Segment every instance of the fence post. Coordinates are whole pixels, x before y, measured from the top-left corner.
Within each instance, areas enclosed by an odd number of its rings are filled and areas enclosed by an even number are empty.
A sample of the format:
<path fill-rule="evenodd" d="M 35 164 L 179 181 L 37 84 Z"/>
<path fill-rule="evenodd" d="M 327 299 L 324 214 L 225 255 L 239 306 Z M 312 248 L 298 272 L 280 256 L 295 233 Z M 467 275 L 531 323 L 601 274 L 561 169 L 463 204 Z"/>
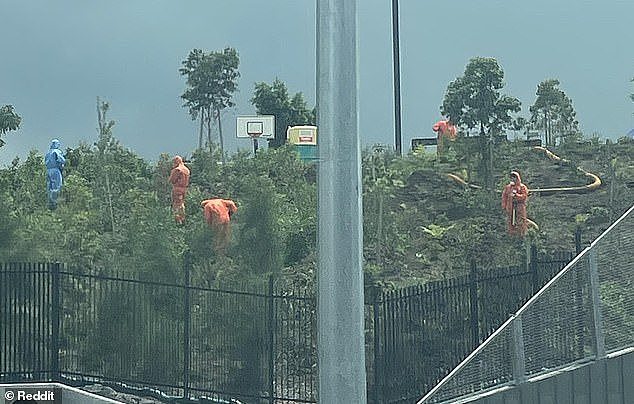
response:
<path fill-rule="evenodd" d="M 601 359 L 606 356 L 605 349 L 605 336 L 603 330 L 603 321 L 601 307 L 600 288 L 598 273 L 598 267 L 596 253 L 596 246 L 593 246 L 590 250 L 588 256 L 591 295 L 592 299 L 593 317 L 595 336 L 595 345 L 596 359 Z"/>
<path fill-rule="evenodd" d="M 56 262 L 52 264 L 52 283 L 51 287 L 52 291 L 51 312 L 51 361 L 52 377 L 53 381 L 60 381 L 60 359 L 59 355 L 60 347 L 60 339 L 61 307 L 61 294 L 60 271 L 60 263 Z"/>
<path fill-rule="evenodd" d="M 478 286 L 478 271 L 475 260 L 471 260 L 470 267 L 469 277 L 470 287 L 470 317 L 472 340 L 472 349 L 479 345 L 479 329 Z"/>
<path fill-rule="evenodd" d="M 380 350 L 379 327 L 380 316 L 379 313 L 380 308 L 379 303 L 381 295 L 380 293 L 375 293 L 373 304 L 373 353 L 374 357 L 373 366 L 373 376 L 375 403 L 382 403 L 382 390 L 380 384 L 381 378 L 379 372 L 382 367 L 380 361 Z"/>
<path fill-rule="evenodd" d="M 269 378 L 269 403 L 273 404 L 275 400 L 274 387 L 275 374 L 274 373 L 274 335 L 276 327 L 274 325 L 274 279 L 272 273 L 269 277 L 268 310 L 269 338 L 268 342 L 269 348 L 268 356 Z"/>
<path fill-rule="evenodd" d="M 525 359 L 525 350 L 523 338 L 522 321 L 520 316 L 514 316 L 512 323 L 512 336 L 513 340 L 511 344 L 512 348 L 512 366 L 514 382 L 516 384 L 522 383 L 526 380 Z"/>
<path fill-rule="evenodd" d="M 191 253 L 187 250 L 183 256 L 184 282 L 184 299 L 183 312 L 184 320 L 183 343 L 183 393 L 184 399 L 188 400 L 190 396 L 190 363 L 191 353 L 190 332 L 191 326 L 190 281 L 192 261 L 191 260 Z"/>
<path fill-rule="evenodd" d="M 581 229 L 582 228 L 578 227 L 575 230 L 574 238 L 575 240 L 575 249 L 576 255 L 579 255 L 582 251 L 582 234 Z"/>
<path fill-rule="evenodd" d="M 539 289 L 539 275 L 538 270 L 537 253 L 537 249 L 535 245 L 532 245 L 530 251 L 530 267 L 532 287 L 533 296 Z"/>

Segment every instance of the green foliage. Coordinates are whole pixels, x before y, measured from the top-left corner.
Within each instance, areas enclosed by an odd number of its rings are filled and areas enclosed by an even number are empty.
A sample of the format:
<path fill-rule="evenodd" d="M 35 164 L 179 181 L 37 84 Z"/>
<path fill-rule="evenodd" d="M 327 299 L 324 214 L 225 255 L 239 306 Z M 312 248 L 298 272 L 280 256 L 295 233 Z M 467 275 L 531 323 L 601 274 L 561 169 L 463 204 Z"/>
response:
<path fill-rule="evenodd" d="M 172 158 L 166 153 L 161 153 L 152 173 L 153 188 L 156 190 L 156 194 L 159 204 L 164 205 L 171 203 L 171 185 L 169 182 L 169 177 L 173 167 Z"/>
<path fill-rule="evenodd" d="M 316 256 L 317 210 L 316 166 L 302 163 L 293 147 L 262 150 L 254 158 L 247 153 L 236 153 L 219 165 L 220 150 L 198 149 L 187 162 L 193 175 L 186 199 L 186 223 L 179 227 L 174 223 L 170 208 L 170 187 L 166 180 L 172 161 L 165 153 L 152 165 L 122 146 L 112 133 L 116 126 L 108 117 L 108 103 L 99 103 L 100 133 L 94 147 L 82 143 L 69 150 L 69 163 L 58 210 L 50 213 L 46 208 L 44 156 L 34 150 L 23 162 L 18 159 L 0 171 L 2 204 L 0 249 L 7 260 L 69 261 L 83 269 L 121 273 L 143 279 L 179 282 L 182 278 L 182 254 L 191 250 L 194 263 L 192 281 L 202 286 L 262 279 L 270 272 L 307 281 L 314 276 Z M 515 143 L 503 142 L 495 147 L 492 191 L 473 189 L 454 182 L 446 174 L 456 174 L 471 183 L 482 184 L 478 138 L 460 136 L 441 157 L 419 150 L 401 158 L 380 145 L 362 153 L 364 225 L 364 255 L 370 285 L 415 283 L 464 273 L 471 259 L 494 266 L 521 261 L 524 250 L 506 236 L 504 216 L 500 208 L 499 193 L 511 168 L 520 169 L 529 188 L 586 184 L 587 178 L 574 169 L 578 165 L 598 174 L 605 185 L 594 193 L 577 195 L 530 196 L 528 214 L 540 227 L 533 240 L 543 249 L 572 249 L 574 227 L 582 226 L 585 241 L 595 236 L 631 204 L 633 171 L 631 161 L 632 142 L 624 141 L 615 144 L 567 143 L 554 150 L 572 164 L 554 166 L 550 160 Z M 232 219 L 233 239 L 226 255 L 217 255 L 213 249 L 213 235 L 203 219 L 200 201 L 215 197 L 234 199 L 240 209 Z M 157 304 L 170 306 L 172 296 L 155 296 Z"/>
<path fill-rule="evenodd" d="M 5 256 L 11 248 L 18 224 L 14 213 L 9 210 L 8 204 L 4 203 L 0 203 L 0 256 Z M 7 202 L 10 198 L 10 194 L 6 191 L 7 187 L 0 183 L 0 199 Z"/>
<path fill-rule="evenodd" d="M 80 270 L 169 283 L 182 283 L 184 253 L 191 250 L 193 286 L 263 291 L 271 273 L 284 285 L 280 293 L 291 293 L 293 287 L 314 292 L 317 248 L 317 204 L 316 165 L 302 163 L 292 146 L 262 150 L 254 157 L 244 151 L 228 157 L 223 165 L 219 148 L 196 150 L 187 162 L 192 174 L 186 201 L 186 222 L 181 226 L 175 225 L 170 207 L 170 155 L 162 154 L 156 163 L 149 163 L 121 145 L 114 136 L 115 122 L 108 119 L 109 104 L 98 102 L 99 134 L 94 146 L 82 144 L 68 150 L 63 190 L 57 211 L 46 210 L 45 171 L 42 154 L 33 150 L 24 161 L 16 159 L 0 172 L 0 253 L 4 261 L 69 261 Z M 500 142 L 491 161 L 491 191 L 457 184 L 446 175 L 455 173 L 470 183 L 483 184 L 482 163 L 484 137 L 459 137 L 441 157 L 421 149 L 401 158 L 386 147 L 377 146 L 362 153 L 365 285 L 369 300 L 378 290 L 464 275 L 473 260 L 481 268 L 514 265 L 524 262 L 527 242 L 535 243 L 542 252 L 574 249 L 573 233 L 576 226 L 583 229 L 583 242 L 591 241 L 631 204 L 634 186 L 633 141 L 624 139 L 613 145 L 594 142 L 565 142 L 553 149 L 572 163 L 558 165 L 518 143 Z M 111 287 L 111 281 L 100 282 L 93 302 L 86 302 L 84 291 L 95 285 L 78 283 L 75 296 L 65 295 L 85 313 L 81 328 L 75 336 L 86 348 L 81 357 L 106 373 L 121 377 L 120 369 L 129 369 L 137 376 L 168 383 L 179 379 L 182 366 L 175 351 L 164 341 L 182 338 L 182 292 L 154 285 L 137 289 Z M 218 368 L 218 386 L 247 394 L 264 391 L 266 360 L 263 330 L 268 310 L 265 300 L 241 296 L 235 302 L 218 291 L 191 291 L 193 361 Z M 574 168 L 578 165 L 598 174 L 605 185 L 593 193 L 529 197 L 528 214 L 541 228 L 525 242 L 507 237 L 499 193 L 511 168 L 520 170 L 528 187 L 582 185 L 587 179 Z M 200 201 L 215 197 L 234 199 L 239 209 L 232 219 L 233 238 L 227 255 L 214 253 L 213 234 L 203 219 Z M 610 284 L 602 293 L 609 297 L 608 317 L 623 324 L 622 332 L 632 329 L 632 318 L 623 312 L 619 289 Z M 298 316 L 312 315 L 306 308 L 288 299 Z M 233 338 L 215 339 L 214 329 L 224 329 Z M 282 336 L 276 343 L 297 344 L 292 334 Z M 293 370 L 299 374 L 314 371 L 309 368 Z M 226 358 L 220 365 L 209 358 Z M 311 347 L 306 347 L 306 358 L 312 355 Z"/>
<path fill-rule="evenodd" d="M 90 305 L 86 305 L 86 310 L 94 310 L 96 314 L 82 319 L 81 329 L 89 330 L 86 335 L 80 334 L 84 338 L 82 362 L 95 369 L 99 369 L 107 376 L 122 378 L 139 377 L 145 380 L 168 383 L 181 375 L 182 368 L 178 362 L 170 359 L 174 357 L 174 347 L 164 341 L 178 341 L 180 334 L 174 316 L 168 316 L 164 314 L 165 308 L 175 310 L 180 315 L 182 308 L 182 293 L 175 301 L 169 302 L 157 300 L 156 295 L 165 295 L 166 292 L 149 288 L 136 288 L 134 284 L 117 281 L 103 281 L 91 286 L 98 290 L 93 290 L 98 298 Z"/>
<path fill-rule="evenodd" d="M 479 170 L 486 181 L 487 188 L 491 189 L 493 185 L 494 165 L 494 150 L 495 138 L 506 129 L 520 126 L 522 123 L 514 119 L 513 114 L 519 112 L 521 104 L 517 98 L 501 94 L 500 90 L 504 87 L 504 72 L 495 59 L 478 57 L 470 60 L 463 75 L 449 84 L 440 110 L 455 124 L 471 130 L 478 127 L 480 133 L 479 144 L 479 151 L 481 164 Z"/>
<path fill-rule="evenodd" d="M 82 267 L 91 267 L 99 258 L 98 248 L 100 235 L 98 231 L 98 214 L 93 208 L 95 201 L 90 183 L 84 178 L 76 174 L 70 174 L 65 178 L 64 191 L 64 203 L 60 208 L 59 218 L 62 229 L 72 229 L 72 231 L 63 231 L 64 242 L 67 247 L 63 260 Z"/>
<path fill-rule="evenodd" d="M 9 132 L 10 131 L 14 131 L 18 129 L 22 118 L 14 111 L 14 107 L 11 105 L 5 105 L 0 107 L 0 147 L 2 147 L 5 143 L 1 136 Z"/>
<path fill-rule="evenodd" d="M 372 151 L 363 155 L 362 160 L 364 195 L 364 242 L 367 257 L 372 261 L 376 260 L 377 264 L 383 266 L 386 262 L 387 257 L 394 257 L 394 254 L 404 254 L 402 246 L 394 242 L 399 239 L 399 235 L 394 233 L 395 227 L 390 217 L 392 213 L 392 207 L 396 189 L 404 187 L 403 175 L 402 171 L 397 169 L 394 164 L 397 159 L 395 154 L 378 144 Z M 369 248 L 371 244 L 374 248 Z"/>
<path fill-rule="evenodd" d="M 284 82 L 277 78 L 270 84 L 263 82 L 255 83 L 254 95 L 251 100 L 252 104 L 256 107 L 257 114 L 275 116 L 275 138 L 270 141 L 269 145 L 273 147 L 278 147 L 285 143 L 287 127 L 298 125 L 316 125 L 316 114 L 315 109 L 311 110 L 308 107 L 301 92 L 296 93 L 291 98 Z"/>
<path fill-rule="evenodd" d="M 428 226 L 430 227 L 422 227 L 423 230 L 434 238 L 438 239 L 442 238 L 445 233 L 455 227 L 455 225 L 447 226 L 449 227 L 444 227 L 433 224 L 432 224 Z"/>
<path fill-rule="evenodd" d="M 558 88 L 560 81 L 555 79 L 549 79 L 542 82 L 538 85 L 536 93 L 537 97 L 535 102 L 530 108 L 531 115 L 530 122 L 533 127 L 543 129 L 545 136 L 545 141 L 546 145 L 554 145 L 558 137 L 565 141 L 575 141 L 580 139 L 580 132 L 578 126 L 578 122 L 575 118 L 576 114 L 572 105 L 572 101 L 563 91 Z"/>
<path fill-rule="evenodd" d="M 122 369 L 134 369 L 140 360 L 143 340 L 139 332 L 143 322 L 134 320 L 135 313 L 130 308 L 135 306 L 135 296 L 127 291 L 122 289 L 110 291 L 101 295 L 102 299 L 97 309 L 96 320 L 92 328 L 95 330 L 91 344 L 93 348 L 89 353 L 95 357 L 85 359 L 101 362 L 105 365 L 105 373 L 115 375 Z M 134 329 L 127 328 L 133 324 L 137 325 Z"/>
<path fill-rule="evenodd" d="M 630 279 L 620 279 L 602 283 L 600 291 L 601 295 L 605 320 L 610 326 L 606 327 L 606 331 L 605 342 L 607 347 L 618 347 L 625 346 L 631 342 L 634 325 L 634 318 L 631 301 L 627 297 L 631 292 L 632 283 Z M 625 268 L 623 267 L 615 266 L 615 268 Z"/>
<path fill-rule="evenodd" d="M 271 273 L 279 271 L 281 263 L 282 253 L 279 232 L 277 224 L 280 213 L 277 209 L 279 205 L 275 200 L 274 188 L 270 179 L 263 177 L 254 177 L 242 187 L 244 204 L 241 208 L 241 228 L 238 249 L 241 250 L 245 267 L 257 273 Z"/>
<path fill-rule="evenodd" d="M 520 101 L 516 98 L 501 94 L 500 90 L 504 87 L 504 72 L 494 58 L 477 57 L 470 60 L 463 75 L 449 84 L 441 108 L 441 112 L 448 117 L 454 124 L 463 126 L 469 129 L 478 128 L 482 134 L 497 133 L 513 124 L 512 114 L 520 111 Z"/>
<path fill-rule="evenodd" d="M 193 121 L 200 117 L 199 148 L 202 148 L 203 126 L 207 126 L 208 146 L 212 147 L 211 135 L 212 121 L 216 121 L 218 125 L 220 143 L 222 155 L 224 157 L 223 140 L 221 121 L 221 111 L 234 105 L 232 98 L 233 94 L 237 89 L 237 80 L 241 74 L 238 72 L 239 58 L 237 51 L 233 48 L 228 47 L 219 52 L 214 51 L 207 53 L 200 49 L 193 49 L 182 63 L 182 67 L 179 70 L 180 74 L 186 77 L 187 88 L 181 97 L 185 102 L 184 107 L 187 107 Z"/>

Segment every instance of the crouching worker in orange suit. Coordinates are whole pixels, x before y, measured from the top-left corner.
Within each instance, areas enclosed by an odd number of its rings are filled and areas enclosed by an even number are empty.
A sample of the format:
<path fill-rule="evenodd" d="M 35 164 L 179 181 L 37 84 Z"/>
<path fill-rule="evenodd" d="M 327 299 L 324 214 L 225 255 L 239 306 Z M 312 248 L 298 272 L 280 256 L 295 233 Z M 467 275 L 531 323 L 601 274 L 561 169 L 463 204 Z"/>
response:
<path fill-rule="evenodd" d="M 175 156 L 173 160 L 173 168 L 170 174 L 169 181 L 172 185 L 172 207 L 175 217 L 176 222 L 179 224 L 183 224 L 185 219 L 185 198 L 190 177 L 190 170 L 185 165 L 182 158 L 179 156 Z"/>
<path fill-rule="evenodd" d="M 237 212 L 236 204 L 232 200 L 224 199 L 208 199 L 201 202 L 201 206 L 203 207 L 205 220 L 212 230 L 214 234 L 214 248 L 216 252 L 224 253 L 230 241 L 231 235 L 230 219 L 233 214 Z"/>
<path fill-rule="evenodd" d="M 512 171 L 510 175 L 511 182 L 504 187 L 502 195 L 502 207 L 507 215 L 507 230 L 509 235 L 523 237 L 526 233 L 528 225 L 527 216 L 526 205 L 528 194 L 528 188 L 521 181 L 520 173 L 516 171 Z"/>

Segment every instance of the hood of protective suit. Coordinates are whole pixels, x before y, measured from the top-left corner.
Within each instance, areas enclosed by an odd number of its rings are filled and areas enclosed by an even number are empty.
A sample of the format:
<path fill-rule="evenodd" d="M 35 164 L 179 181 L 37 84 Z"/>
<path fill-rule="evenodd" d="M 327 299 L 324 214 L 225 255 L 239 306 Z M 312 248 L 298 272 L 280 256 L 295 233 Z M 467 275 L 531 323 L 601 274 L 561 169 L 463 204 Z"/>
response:
<path fill-rule="evenodd" d="M 448 122 L 444 120 L 442 120 L 437 122 L 433 125 L 432 129 L 437 132 L 440 131 L 444 132 L 447 130 Z"/>
<path fill-rule="evenodd" d="M 517 185 L 522 184 L 522 180 L 519 172 L 517 171 L 511 171 L 510 175 L 515 175 L 517 179 Z"/>
<path fill-rule="evenodd" d="M 51 142 L 50 149 L 59 149 L 61 145 L 60 141 L 57 139 L 53 139 Z"/>
<path fill-rule="evenodd" d="M 182 164 L 183 164 L 183 158 L 177 155 L 173 159 L 173 166 L 176 167 Z"/>

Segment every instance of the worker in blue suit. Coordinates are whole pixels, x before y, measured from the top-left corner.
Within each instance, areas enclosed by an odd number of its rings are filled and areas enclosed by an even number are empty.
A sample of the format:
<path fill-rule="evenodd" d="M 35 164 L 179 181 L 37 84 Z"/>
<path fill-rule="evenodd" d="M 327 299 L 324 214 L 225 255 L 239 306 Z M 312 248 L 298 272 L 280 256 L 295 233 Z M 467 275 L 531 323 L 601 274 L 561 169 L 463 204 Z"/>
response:
<path fill-rule="evenodd" d="M 61 191 L 63 180 L 63 171 L 65 160 L 61 147 L 59 139 L 53 139 L 51 143 L 49 151 L 45 154 L 45 163 L 47 171 L 47 183 L 48 205 L 49 209 L 54 210 L 57 206 L 57 199 Z"/>

